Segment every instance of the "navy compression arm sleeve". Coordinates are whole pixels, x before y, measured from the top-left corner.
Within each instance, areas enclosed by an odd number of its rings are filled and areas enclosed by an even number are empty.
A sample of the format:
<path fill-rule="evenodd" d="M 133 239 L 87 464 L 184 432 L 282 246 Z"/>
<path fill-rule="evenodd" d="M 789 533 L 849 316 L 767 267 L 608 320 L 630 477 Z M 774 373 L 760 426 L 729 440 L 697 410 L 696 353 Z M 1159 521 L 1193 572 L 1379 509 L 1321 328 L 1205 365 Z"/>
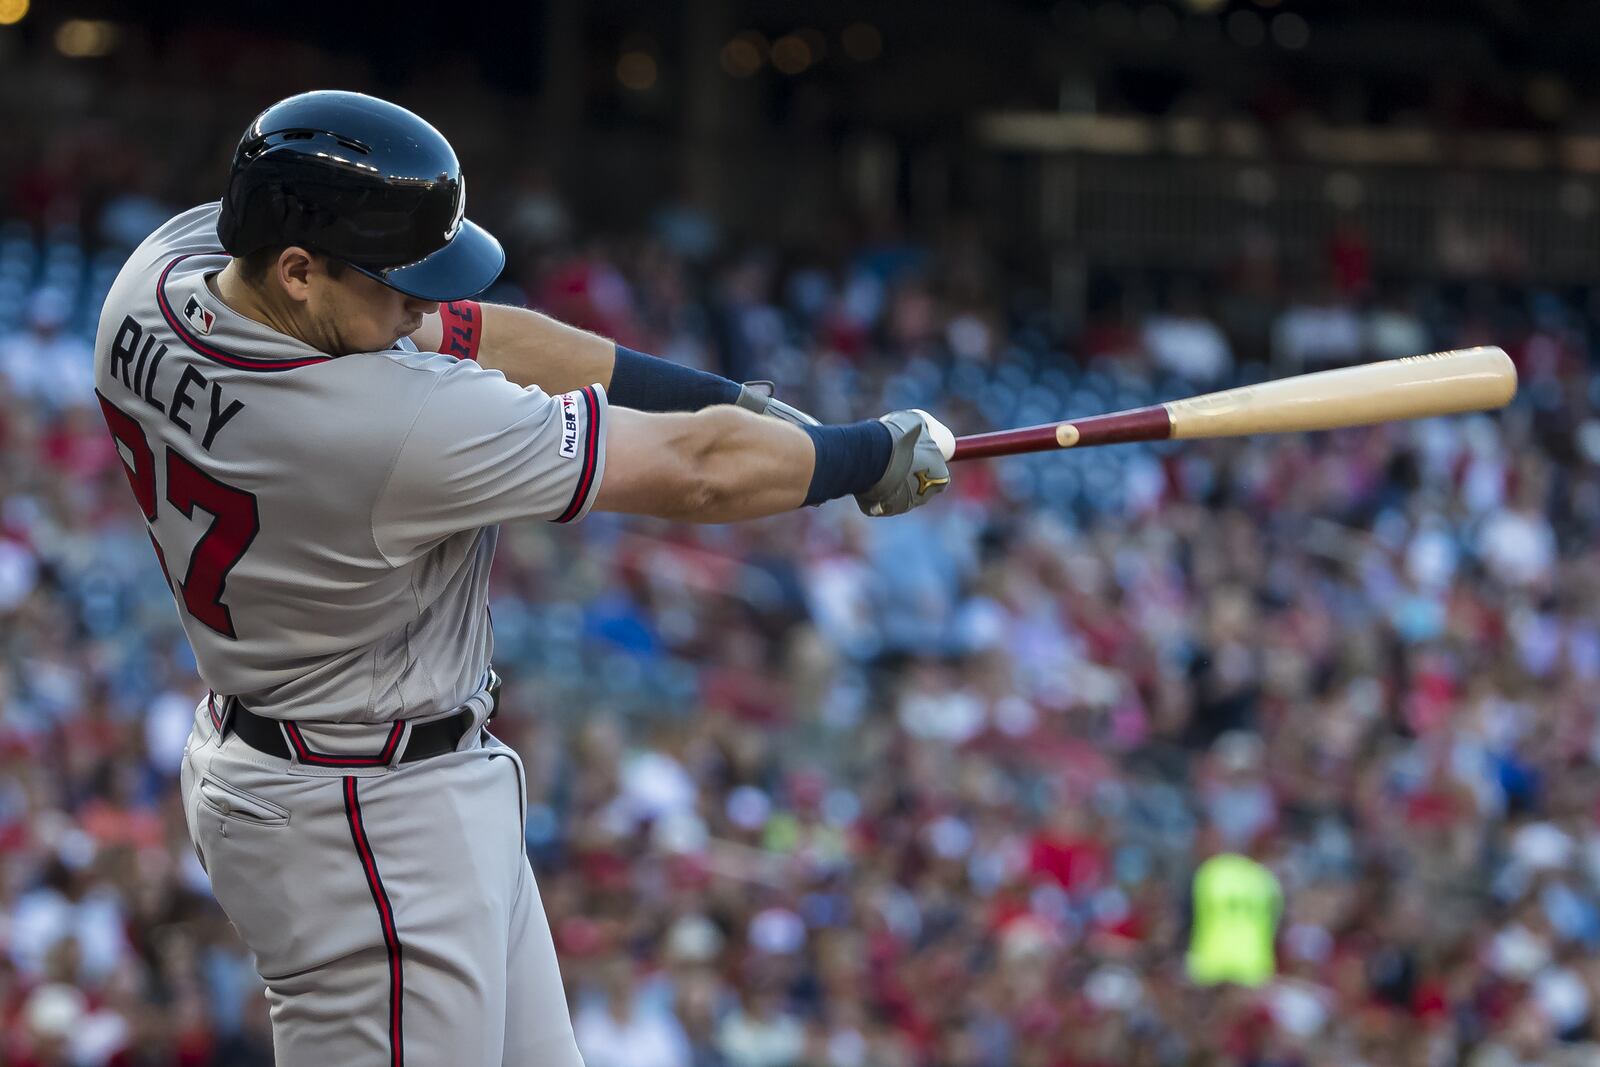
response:
<path fill-rule="evenodd" d="M 617 406 L 648 412 L 669 412 L 692 411 L 719 404 L 732 404 L 739 398 L 741 386 L 729 379 L 637 352 L 617 344 L 610 388 L 606 391 L 609 402 Z"/>

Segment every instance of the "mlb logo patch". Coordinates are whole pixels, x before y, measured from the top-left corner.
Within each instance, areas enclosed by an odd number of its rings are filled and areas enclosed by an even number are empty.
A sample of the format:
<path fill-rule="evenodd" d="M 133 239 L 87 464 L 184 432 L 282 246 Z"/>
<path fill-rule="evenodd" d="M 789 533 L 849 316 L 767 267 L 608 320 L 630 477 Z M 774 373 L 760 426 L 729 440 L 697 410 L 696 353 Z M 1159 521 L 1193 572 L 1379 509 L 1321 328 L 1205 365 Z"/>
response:
<path fill-rule="evenodd" d="M 572 392 L 560 396 L 562 419 L 562 434 L 558 451 L 561 458 L 572 458 L 577 455 L 578 435 L 578 421 L 576 400 Z"/>
<path fill-rule="evenodd" d="M 183 314 L 190 324 L 201 334 L 209 334 L 215 321 L 215 316 L 213 312 L 200 303 L 196 297 L 191 296 L 184 307 Z"/>

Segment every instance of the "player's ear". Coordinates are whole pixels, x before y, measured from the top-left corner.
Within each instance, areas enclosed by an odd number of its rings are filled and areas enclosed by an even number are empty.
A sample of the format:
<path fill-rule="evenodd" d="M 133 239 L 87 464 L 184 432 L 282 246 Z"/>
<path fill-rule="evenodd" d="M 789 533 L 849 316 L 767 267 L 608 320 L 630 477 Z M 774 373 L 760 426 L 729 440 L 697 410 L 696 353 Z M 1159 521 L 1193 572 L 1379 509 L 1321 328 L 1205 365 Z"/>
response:
<path fill-rule="evenodd" d="M 276 275 L 286 294 L 292 299 L 299 301 L 306 301 L 310 294 L 309 288 L 311 276 L 317 271 L 313 253 L 301 246 L 289 246 L 280 253 L 276 263 Z"/>

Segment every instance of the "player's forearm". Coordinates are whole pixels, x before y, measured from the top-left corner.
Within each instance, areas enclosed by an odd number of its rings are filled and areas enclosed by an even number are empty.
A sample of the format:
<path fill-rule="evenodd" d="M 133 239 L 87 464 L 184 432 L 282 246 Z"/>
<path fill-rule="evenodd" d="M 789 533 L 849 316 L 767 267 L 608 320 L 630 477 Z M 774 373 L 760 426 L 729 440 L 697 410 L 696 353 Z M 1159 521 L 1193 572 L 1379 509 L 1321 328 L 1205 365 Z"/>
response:
<path fill-rule="evenodd" d="M 757 518 L 864 491 L 884 476 L 893 451 L 891 429 L 877 421 L 830 427 L 800 426 L 728 406 L 718 406 L 693 414 L 648 414 L 617 407 L 610 408 L 606 469 L 595 505 L 597 510 L 640 514 L 705 524 Z"/>
<path fill-rule="evenodd" d="M 442 352 L 476 360 L 483 366 L 501 371 L 509 380 L 524 387 L 535 386 L 554 396 L 596 382 L 609 389 L 617 350 L 611 341 L 528 309 L 501 305 L 460 302 L 441 308 L 441 314 L 428 316 L 412 339 L 420 350 Z"/>
<path fill-rule="evenodd" d="M 738 402 L 742 387 L 720 376 L 620 347 L 611 341 L 528 309 L 461 302 L 444 306 L 438 316 L 429 316 L 413 338 L 419 348 L 476 360 L 483 366 L 501 371 L 509 380 L 523 387 L 536 386 L 553 395 L 594 383 L 604 386 L 615 405 L 650 412 L 698 411 L 714 405 Z"/>
<path fill-rule="evenodd" d="M 685 491 L 664 497 L 660 517 L 703 523 L 723 523 L 763 517 L 793 510 L 805 502 L 815 460 L 812 443 L 804 432 L 782 421 L 762 418 L 733 407 L 715 407 L 696 414 L 669 416 L 679 437 L 668 446 L 683 466 Z"/>

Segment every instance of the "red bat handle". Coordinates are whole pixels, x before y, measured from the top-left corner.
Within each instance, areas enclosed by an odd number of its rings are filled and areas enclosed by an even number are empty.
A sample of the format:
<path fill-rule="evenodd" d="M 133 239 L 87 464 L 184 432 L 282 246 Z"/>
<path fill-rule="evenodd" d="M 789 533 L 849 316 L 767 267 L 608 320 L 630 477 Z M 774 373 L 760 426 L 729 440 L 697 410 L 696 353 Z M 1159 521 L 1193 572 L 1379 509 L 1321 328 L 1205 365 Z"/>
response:
<path fill-rule="evenodd" d="M 1167 409 L 1163 404 L 1080 419 L 958 437 L 950 462 L 1059 449 L 1139 441 L 1163 440 L 1171 437 L 1172 423 Z"/>

